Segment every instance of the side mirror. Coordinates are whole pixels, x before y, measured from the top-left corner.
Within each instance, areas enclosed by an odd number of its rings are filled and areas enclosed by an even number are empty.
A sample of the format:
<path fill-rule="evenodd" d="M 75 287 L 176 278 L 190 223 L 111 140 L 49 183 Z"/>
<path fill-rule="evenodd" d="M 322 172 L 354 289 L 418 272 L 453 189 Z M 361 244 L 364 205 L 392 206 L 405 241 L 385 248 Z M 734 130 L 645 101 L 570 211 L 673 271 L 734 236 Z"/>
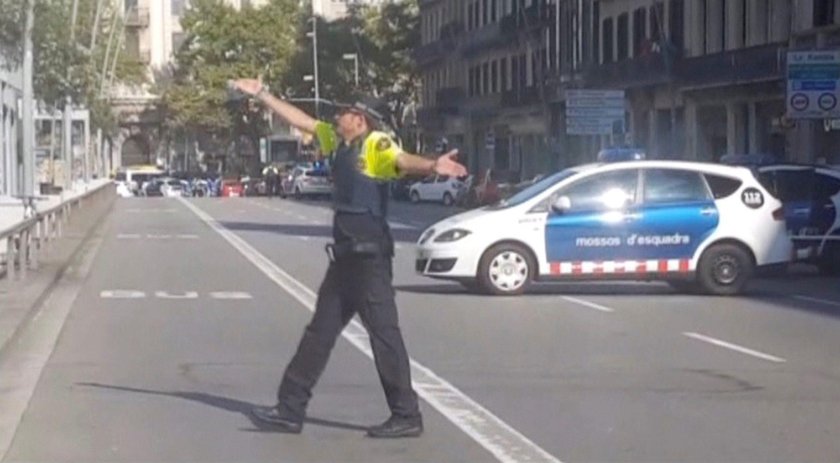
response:
<path fill-rule="evenodd" d="M 556 213 L 561 214 L 567 212 L 571 207 L 571 199 L 567 196 L 560 196 L 554 200 L 551 206 L 552 211 Z"/>

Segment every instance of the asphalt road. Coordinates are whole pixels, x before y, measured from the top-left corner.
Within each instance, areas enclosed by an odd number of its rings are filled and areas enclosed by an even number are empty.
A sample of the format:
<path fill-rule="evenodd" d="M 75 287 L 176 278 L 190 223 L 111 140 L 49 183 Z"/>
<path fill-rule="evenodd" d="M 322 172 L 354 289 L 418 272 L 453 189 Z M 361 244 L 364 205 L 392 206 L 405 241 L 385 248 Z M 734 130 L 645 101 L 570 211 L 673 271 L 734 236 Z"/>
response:
<path fill-rule="evenodd" d="M 252 405 L 273 403 L 276 386 L 303 330 L 327 262 L 322 248 L 330 235 L 330 212 L 326 204 L 262 198 L 181 200 L 140 198 L 120 200 L 40 315 L 0 360 L 0 450 L 6 462 L 137 461 L 429 462 L 620 461 L 840 461 L 840 282 L 800 272 L 784 278 L 756 282 L 745 297 L 721 298 L 676 294 L 665 285 L 652 283 L 546 284 L 519 298 L 495 298 L 465 293 L 459 286 L 418 277 L 413 272 L 413 242 L 425 226 L 453 211 L 434 205 L 392 204 L 391 214 L 398 245 L 395 274 L 400 315 L 425 418 L 426 434 L 417 440 L 380 441 L 364 438 L 364 427 L 386 419 L 388 412 L 361 328 L 352 324 L 337 345 L 310 407 L 310 417 L 301 436 L 281 435 L 252 421 L 247 414 Z"/>

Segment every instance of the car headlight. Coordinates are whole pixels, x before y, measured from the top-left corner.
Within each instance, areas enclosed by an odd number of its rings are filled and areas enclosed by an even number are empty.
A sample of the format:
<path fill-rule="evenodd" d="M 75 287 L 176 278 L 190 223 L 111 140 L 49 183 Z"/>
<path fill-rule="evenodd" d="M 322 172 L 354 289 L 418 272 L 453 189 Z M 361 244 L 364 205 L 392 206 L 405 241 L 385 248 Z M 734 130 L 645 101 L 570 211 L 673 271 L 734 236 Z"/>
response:
<path fill-rule="evenodd" d="M 431 228 L 427 230 L 421 235 L 421 236 L 418 242 L 420 245 L 424 244 L 433 236 L 435 232 L 435 228 Z"/>
<path fill-rule="evenodd" d="M 435 238 L 434 242 L 452 242 L 457 241 L 465 237 L 471 233 L 470 231 L 462 229 L 451 229 L 441 234 Z"/>

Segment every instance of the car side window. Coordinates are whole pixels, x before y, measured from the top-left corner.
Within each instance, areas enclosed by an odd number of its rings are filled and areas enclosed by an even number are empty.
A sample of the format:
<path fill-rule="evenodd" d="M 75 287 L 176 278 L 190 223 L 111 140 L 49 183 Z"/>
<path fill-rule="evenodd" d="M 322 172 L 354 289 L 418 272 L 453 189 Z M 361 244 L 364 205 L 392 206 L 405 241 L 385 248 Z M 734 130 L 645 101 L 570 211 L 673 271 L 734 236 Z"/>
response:
<path fill-rule="evenodd" d="M 812 198 L 815 180 L 815 174 L 813 170 L 807 169 L 801 170 L 780 170 L 776 171 L 776 182 L 778 195 L 778 199 L 785 201 L 810 201 Z"/>
<path fill-rule="evenodd" d="M 711 198 L 707 187 L 699 172 L 674 169 L 644 169 L 644 203 L 649 204 L 662 204 L 706 201 Z"/>
<path fill-rule="evenodd" d="M 733 178 L 711 174 L 704 174 L 705 179 L 713 195 L 714 199 L 722 199 L 728 197 L 737 191 L 738 191 L 742 184 L 741 180 Z"/>
<path fill-rule="evenodd" d="M 553 197 L 566 196 L 570 199 L 571 206 L 570 211 L 575 212 L 619 210 L 635 202 L 638 183 L 638 169 L 627 169 L 594 175 L 576 182 L 560 191 Z"/>

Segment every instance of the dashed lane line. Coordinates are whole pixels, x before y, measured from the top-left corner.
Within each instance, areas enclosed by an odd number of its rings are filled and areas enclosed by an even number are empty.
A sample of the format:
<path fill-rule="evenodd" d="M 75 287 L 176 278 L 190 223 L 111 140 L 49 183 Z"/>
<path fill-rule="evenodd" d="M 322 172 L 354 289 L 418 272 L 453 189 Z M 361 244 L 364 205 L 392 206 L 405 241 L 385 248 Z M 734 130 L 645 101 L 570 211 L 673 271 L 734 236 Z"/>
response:
<path fill-rule="evenodd" d="M 567 296 L 562 296 L 562 299 L 583 306 L 607 313 L 611 313 L 615 311 L 615 310 L 609 307 L 601 305 L 596 303 L 573 297 Z"/>
<path fill-rule="evenodd" d="M 801 295 L 793 295 L 792 298 L 805 301 L 818 303 L 832 306 L 836 307 L 840 307 L 840 302 L 831 300 Z"/>
<path fill-rule="evenodd" d="M 782 363 L 786 362 L 786 359 L 762 352 L 722 340 L 694 332 L 684 332 L 683 334 L 688 337 L 720 347 L 734 351 L 757 358 L 777 363 Z"/>
<path fill-rule="evenodd" d="M 502 463 L 548 462 L 559 463 L 559 460 L 427 367 L 411 358 L 410 363 L 414 386 L 421 397 L 466 434 L 472 438 Z M 314 311 L 316 295 L 312 290 L 291 276 L 237 235 L 220 224 L 208 214 L 187 200 L 180 199 L 182 203 L 222 237 L 263 273 L 310 311 Z M 373 358 L 366 330 L 357 320 L 351 320 L 341 335 L 369 358 Z"/>

